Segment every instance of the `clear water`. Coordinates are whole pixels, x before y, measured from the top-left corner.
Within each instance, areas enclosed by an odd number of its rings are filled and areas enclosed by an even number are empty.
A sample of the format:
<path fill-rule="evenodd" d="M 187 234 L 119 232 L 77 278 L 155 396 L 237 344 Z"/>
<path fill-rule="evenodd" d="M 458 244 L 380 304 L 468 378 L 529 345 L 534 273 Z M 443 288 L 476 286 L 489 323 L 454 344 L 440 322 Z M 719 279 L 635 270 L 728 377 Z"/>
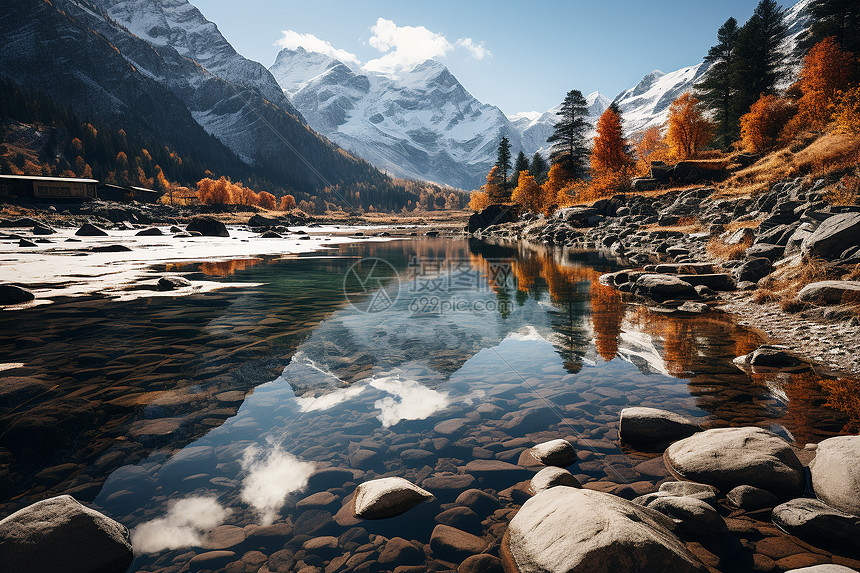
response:
<path fill-rule="evenodd" d="M 638 404 L 682 413 L 709 427 L 752 424 L 770 428 L 801 446 L 850 428 L 843 388 L 811 375 L 748 375 L 731 364 L 732 359 L 757 347 L 763 339 L 718 313 L 696 318 L 655 315 L 597 281 L 614 266 L 596 255 L 453 239 L 416 239 L 348 245 L 310 256 L 188 265 L 163 270 L 263 286 L 184 297 L 131 301 L 68 300 L 51 306 L 0 315 L 5 384 L 22 386 L 0 410 L 0 482 L 4 514 L 47 496 L 69 492 L 129 526 L 137 554 L 133 571 L 179 571 L 197 554 L 216 549 L 234 552 L 207 566 L 240 571 L 297 570 L 301 564 L 333 571 L 368 569 L 381 535 L 428 543 L 435 516 L 463 490 L 477 487 L 499 498 L 508 510 L 522 502 L 522 483 L 533 472 L 504 466 L 488 473 L 465 467 L 475 459 L 517 464 L 526 448 L 543 440 L 565 437 L 578 449 L 580 461 L 569 469 L 581 482 L 626 496 L 651 491 L 667 476 L 655 452 L 638 452 L 618 442 L 617 423 L 621 408 Z M 438 499 L 389 521 L 358 521 L 349 514 L 349 499 L 357 483 L 381 476 L 400 476 L 427 487 Z M 472 528 L 496 554 L 507 514 L 500 510 Z M 451 563 L 427 551 L 425 567 L 443 569 Z"/>

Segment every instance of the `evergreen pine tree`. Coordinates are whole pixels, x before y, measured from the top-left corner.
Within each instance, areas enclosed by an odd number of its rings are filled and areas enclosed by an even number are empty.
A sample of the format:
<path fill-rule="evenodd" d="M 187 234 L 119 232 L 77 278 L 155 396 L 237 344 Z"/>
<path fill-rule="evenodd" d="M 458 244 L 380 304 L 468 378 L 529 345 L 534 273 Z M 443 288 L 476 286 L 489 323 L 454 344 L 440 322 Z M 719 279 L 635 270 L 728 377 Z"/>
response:
<path fill-rule="evenodd" d="M 738 120 L 733 114 L 732 98 L 733 94 L 732 77 L 734 73 L 736 43 L 738 32 L 737 22 L 735 18 L 729 18 L 720 28 L 717 35 L 718 44 L 711 47 L 705 59 L 710 65 L 702 81 L 696 85 L 697 95 L 707 109 L 716 112 L 714 116 L 716 125 L 715 139 L 717 145 L 726 149 L 738 136 L 737 128 Z"/>
<path fill-rule="evenodd" d="M 543 184 L 546 180 L 548 172 L 548 166 L 542 155 L 538 152 L 536 152 L 531 161 L 530 172 L 535 178 L 538 184 Z"/>
<path fill-rule="evenodd" d="M 507 174 L 512 169 L 511 160 L 510 142 L 506 136 L 502 136 L 498 146 L 496 166 L 498 169 L 498 184 L 503 196 L 509 196 L 509 187 Z"/>
<path fill-rule="evenodd" d="M 736 39 L 735 64 L 732 79 L 735 94 L 733 98 L 734 117 L 738 118 L 748 112 L 750 107 L 762 95 L 772 94 L 783 70 L 782 61 L 784 56 L 779 49 L 787 34 L 787 28 L 784 17 L 784 10 L 773 0 L 760 0 L 752 17 L 740 28 Z"/>
<path fill-rule="evenodd" d="M 582 94 L 579 90 L 570 90 L 566 96 L 558 113 L 559 119 L 554 132 L 547 141 L 552 144 L 550 160 L 554 163 L 560 163 L 567 173 L 574 178 L 581 178 L 585 173 L 588 151 L 585 135 L 589 127 L 587 120 L 588 110 L 586 101 Z"/>
<path fill-rule="evenodd" d="M 806 13 L 812 21 L 811 25 L 806 34 L 799 44 L 803 56 L 815 44 L 827 37 L 834 36 L 842 49 L 860 55 L 860 4 L 855 0 L 812 0 L 806 8 Z"/>
<path fill-rule="evenodd" d="M 519 175 L 522 172 L 529 172 L 529 162 L 523 151 L 520 151 L 515 162 L 511 179 L 512 183 L 518 185 Z"/>

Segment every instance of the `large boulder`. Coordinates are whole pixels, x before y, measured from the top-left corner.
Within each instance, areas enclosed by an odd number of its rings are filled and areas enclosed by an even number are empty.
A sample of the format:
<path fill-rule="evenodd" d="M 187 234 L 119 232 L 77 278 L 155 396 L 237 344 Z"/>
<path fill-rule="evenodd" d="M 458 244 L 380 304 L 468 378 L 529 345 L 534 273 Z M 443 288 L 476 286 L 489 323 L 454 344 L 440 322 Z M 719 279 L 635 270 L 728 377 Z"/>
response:
<path fill-rule="evenodd" d="M 568 471 L 562 468 L 553 466 L 549 466 L 538 471 L 532 478 L 529 483 L 529 490 L 533 495 L 552 487 L 563 486 L 581 488 L 580 482 Z"/>
<path fill-rule="evenodd" d="M 229 233 L 225 224 L 212 217 L 207 217 L 196 217 L 186 226 L 186 231 L 190 232 L 195 231 L 200 233 L 204 236 L 229 237 Z"/>
<path fill-rule="evenodd" d="M 2 284 L 4 285 L 0 285 L 0 305 L 9 305 L 26 303 L 35 299 L 35 295 L 28 290 L 14 285 Z"/>
<path fill-rule="evenodd" d="M 811 283 L 803 287 L 797 295 L 798 300 L 821 306 L 836 305 L 846 303 L 855 303 L 860 302 L 860 281 L 850 281 L 828 280 Z"/>
<path fill-rule="evenodd" d="M 652 501 L 648 507 L 662 513 L 674 521 L 684 533 L 695 536 L 705 536 L 720 533 L 726 531 L 726 523 L 713 507 L 704 501 L 692 497 L 680 496 L 662 496 Z"/>
<path fill-rule="evenodd" d="M 832 216 L 824 220 L 817 229 L 803 240 L 801 246 L 801 251 L 805 254 L 830 260 L 838 258 L 849 246 L 860 244 L 860 213 L 844 213 Z"/>
<path fill-rule="evenodd" d="M 747 281 L 755 283 L 769 274 L 774 269 L 771 260 L 766 257 L 755 257 L 748 259 L 735 269 L 735 277 L 738 282 L 742 282 Z"/>
<path fill-rule="evenodd" d="M 782 496 L 797 495 L 803 491 L 805 483 L 804 468 L 789 444 L 772 432 L 755 427 L 713 429 L 698 433 L 672 444 L 664 453 L 664 460 L 668 469 L 679 478 L 712 485 L 722 490 L 727 491 L 739 485 L 752 485 Z"/>
<path fill-rule="evenodd" d="M 689 419 L 669 411 L 646 407 L 631 407 L 622 409 L 620 417 L 619 435 L 625 442 L 639 443 L 664 442 L 687 437 L 700 430 L 700 427 Z"/>
<path fill-rule="evenodd" d="M 542 464 L 550 466 L 567 467 L 577 460 L 577 456 L 574 448 L 567 440 L 561 439 L 555 439 L 537 445 L 532 448 L 530 452 L 532 457 Z"/>
<path fill-rule="evenodd" d="M 353 502 L 354 503 L 354 516 L 367 519 L 377 519 L 391 517 L 398 515 L 433 497 L 431 493 L 401 477 L 387 477 L 364 482 L 358 485 Z"/>
<path fill-rule="evenodd" d="M 470 216 L 468 223 L 468 232 L 473 233 L 493 225 L 509 223 L 517 220 L 519 213 L 519 205 L 506 205 L 494 204 L 489 206 L 479 213 L 475 213 Z"/>
<path fill-rule="evenodd" d="M 860 436 L 840 436 L 824 440 L 818 444 L 815 457 L 810 465 L 813 488 L 817 497 L 832 507 L 860 517 Z"/>
<path fill-rule="evenodd" d="M 526 501 L 511 521 L 501 552 L 507 570 L 522 573 L 614 573 L 621 571 L 671 571 L 675 573 L 703 572 L 705 568 L 674 533 L 676 526 L 670 519 L 660 513 L 607 493 L 560 486 L 545 490 Z"/>
<path fill-rule="evenodd" d="M 693 285 L 672 275 L 660 274 L 645 274 L 638 277 L 633 286 L 633 290 L 635 294 L 644 295 L 656 301 L 663 301 L 671 299 L 696 299 L 698 296 Z"/>
<path fill-rule="evenodd" d="M 813 545 L 842 554 L 860 555 L 860 517 L 832 508 L 820 500 L 805 498 L 797 498 L 777 506 L 773 509 L 772 520 L 780 529 Z"/>
<path fill-rule="evenodd" d="M 248 225 L 252 227 L 273 227 L 283 225 L 279 219 L 271 217 L 267 217 L 259 214 L 255 214 L 249 218 Z"/>
<path fill-rule="evenodd" d="M 132 563 L 134 556 L 126 527 L 101 513 L 82 505 L 71 496 L 63 495 L 41 501 L 21 509 L 0 521 L 0 571 L 36 573 L 124 573 Z"/>

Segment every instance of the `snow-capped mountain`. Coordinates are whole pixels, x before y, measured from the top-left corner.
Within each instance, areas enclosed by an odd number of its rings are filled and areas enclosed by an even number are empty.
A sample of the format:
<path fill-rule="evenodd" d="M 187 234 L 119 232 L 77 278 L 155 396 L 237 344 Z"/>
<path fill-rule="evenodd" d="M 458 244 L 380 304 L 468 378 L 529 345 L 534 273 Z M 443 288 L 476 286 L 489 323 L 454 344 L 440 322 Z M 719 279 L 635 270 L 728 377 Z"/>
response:
<path fill-rule="evenodd" d="M 509 120 L 520 133 L 524 150 L 529 156 L 538 151 L 544 155 L 548 154 L 550 145 L 547 141 L 554 131 L 554 127 L 558 120 L 558 113 L 561 107 L 561 103 L 545 112 L 524 112 L 509 116 Z M 585 97 L 588 108 L 588 121 L 593 126 L 612 101 L 599 92 L 594 92 Z M 587 134 L 590 139 L 593 135 L 593 129 Z"/>
<path fill-rule="evenodd" d="M 519 133 L 499 108 L 480 102 L 467 91 L 444 65 L 434 60 L 428 60 L 408 70 L 391 74 L 371 72 L 328 56 L 300 49 L 283 49 L 270 69 L 287 96 L 312 127 L 341 146 L 394 175 L 431 181 L 471 190 L 481 185 L 494 161 L 499 139 L 503 134 L 510 138 L 513 154 L 524 148 Z"/>

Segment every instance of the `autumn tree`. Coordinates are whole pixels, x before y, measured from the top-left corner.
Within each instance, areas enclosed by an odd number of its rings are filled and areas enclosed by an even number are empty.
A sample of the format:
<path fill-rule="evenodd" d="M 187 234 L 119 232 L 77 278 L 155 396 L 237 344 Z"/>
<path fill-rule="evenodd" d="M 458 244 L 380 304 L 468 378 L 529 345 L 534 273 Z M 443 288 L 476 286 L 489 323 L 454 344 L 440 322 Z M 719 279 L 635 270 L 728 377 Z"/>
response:
<path fill-rule="evenodd" d="M 543 211 L 544 207 L 544 196 L 543 191 L 534 178 L 528 171 L 521 171 L 519 174 L 517 187 L 513 190 L 512 199 L 514 202 L 522 205 L 527 209 L 535 213 Z"/>
<path fill-rule="evenodd" d="M 836 123 L 838 131 L 854 135 L 860 135 L 860 85 L 855 87 L 836 93 L 834 105 L 834 119 Z"/>
<path fill-rule="evenodd" d="M 487 194 L 491 203 L 494 204 L 498 204 L 503 203 L 510 199 L 509 195 L 503 191 L 500 180 L 499 167 L 494 165 L 491 169 L 487 176 L 486 183 L 484 190 Z"/>
<path fill-rule="evenodd" d="M 293 195 L 288 194 L 281 197 L 279 207 L 279 211 L 290 211 L 296 207 L 296 201 Z"/>
<path fill-rule="evenodd" d="M 713 131 L 713 124 L 703 116 L 699 100 L 687 92 L 682 95 L 671 104 L 669 109 L 668 126 L 666 139 L 672 155 L 681 160 L 688 159 L 696 156 L 699 150 L 708 144 L 711 139 Z"/>
<path fill-rule="evenodd" d="M 738 31 L 735 47 L 735 59 L 732 80 L 734 90 L 733 101 L 735 117 L 739 117 L 747 112 L 752 104 L 763 94 L 772 94 L 783 72 L 783 62 L 784 56 L 780 48 L 788 33 L 785 21 L 785 13 L 775 0 L 760 0 L 752 16 Z"/>
<path fill-rule="evenodd" d="M 488 193 L 482 190 L 472 191 L 468 207 L 472 210 L 478 212 L 482 211 L 490 205 L 490 199 Z"/>
<path fill-rule="evenodd" d="M 651 161 L 666 161 L 669 157 L 669 147 L 659 127 L 651 127 L 644 132 L 636 143 L 635 147 L 637 158 L 637 171 L 641 176 L 649 173 Z"/>
<path fill-rule="evenodd" d="M 546 180 L 541 187 L 543 198 L 542 202 L 545 208 L 549 208 L 553 204 L 563 203 L 566 201 L 559 201 L 559 196 L 568 185 L 572 178 L 562 163 L 556 162 L 551 166 Z"/>
<path fill-rule="evenodd" d="M 599 118 L 596 127 L 596 134 L 591 154 L 591 171 L 597 173 L 612 172 L 620 172 L 630 165 L 630 158 L 627 153 L 627 143 L 623 133 L 620 111 L 615 104 L 609 106 Z"/>
<path fill-rule="evenodd" d="M 804 60 L 804 64 L 798 86 L 802 94 L 799 103 L 798 119 L 806 125 L 802 126 L 811 129 L 822 129 L 832 116 L 832 108 L 837 92 L 847 88 L 854 73 L 857 58 L 852 54 L 841 49 L 835 37 L 827 37 L 813 46 Z"/>
<path fill-rule="evenodd" d="M 539 184 L 543 184 L 545 181 L 548 173 L 549 167 L 546 161 L 540 153 L 541 152 L 536 152 L 532 158 L 530 168 L 529 170 Z"/>
<path fill-rule="evenodd" d="M 733 77 L 735 70 L 735 52 L 738 33 L 738 24 L 736 18 L 730 18 L 719 28 L 717 36 L 718 43 L 710 48 L 705 60 L 709 67 L 702 80 L 695 87 L 697 94 L 706 108 L 715 112 L 715 137 L 717 145 L 725 149 L 737 138 L 737 121 L 732 104 L 732 98 L 734 94 Z"/>
<path fill-rule="evenodd" d="M 550 157 L 553 164 L 560 163 L 571 178 L 581 178 L 585 173 L 588 151 L 585 135 L 589 128 L 587 103 L 580 90 L 570 90 L 566 96 L 557 113 L 559 120 L 554 127 L 554 133 L 548 138 L 547 142 L 552 144 Z"/>
<path fill-rule="evenodd" d="M 512 169 L 511 160 L 510 142 L 506 136 L 502 136 L 500 140 L 497 152 L 497 158 L 495 166 L 497 170 L 497 181 L 500 191 L 500 203 L 509 200 L 508 172 Z"/>
<path fill-rule="evenodd" d="M 752 105 L 749 112 L 741 117 L 741 137 L 744 148 L 749 152 L 760 153 L 767 151 L 773 148 L 779 140 L 780 135 L 788 122 L 796 112 L 796 107 L 790 100 L 773 95 L 765 95 Z"/>
<path fill-rule="evenodd" d="M 274 210 L 276 206 L 276 198 L 273 194 L 263 191 L 259 193 L 258 200 L 258 206 L 264 209 Z"/>

